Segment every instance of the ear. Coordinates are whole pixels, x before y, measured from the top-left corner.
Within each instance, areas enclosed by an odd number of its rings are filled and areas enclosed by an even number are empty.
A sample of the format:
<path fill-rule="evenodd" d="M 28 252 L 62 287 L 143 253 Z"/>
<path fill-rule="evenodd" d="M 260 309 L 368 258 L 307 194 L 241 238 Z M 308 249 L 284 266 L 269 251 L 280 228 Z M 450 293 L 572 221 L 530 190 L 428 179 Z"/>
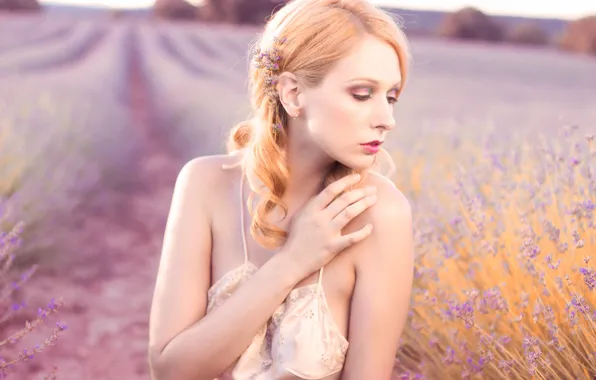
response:
<path fill-rule="evenodd" d="M 282 72 L 279 76 L 277 84 L 277 88 L 280 100 L 281 103 L 290 117 L 294 117 L 298 115 L 303 106 L 301 103 L 302 98 L 300 85 L 295 75 L 288 72 Z"/>

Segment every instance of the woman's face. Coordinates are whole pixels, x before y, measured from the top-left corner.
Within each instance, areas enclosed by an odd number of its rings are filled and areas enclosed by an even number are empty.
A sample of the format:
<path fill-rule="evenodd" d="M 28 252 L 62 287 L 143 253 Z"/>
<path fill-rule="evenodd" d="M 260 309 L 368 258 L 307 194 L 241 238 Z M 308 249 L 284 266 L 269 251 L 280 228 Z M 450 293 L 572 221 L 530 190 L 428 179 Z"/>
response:
<path fill-rule="evenodd" d="M 395 127 L 393 112 L 401 79 L 398 56 L 390 45 L 373 37 L 367 36 L 349 55 L 338 62 L 318 87 L 304 90 L 305 129 L 308 139 L 334 160 L 354 169 L 365 170 L 372 166 L 379 147 L 374 144 L 366 144 L 375 141 L 383 142 L 387 138 L 387 133 Z"/>

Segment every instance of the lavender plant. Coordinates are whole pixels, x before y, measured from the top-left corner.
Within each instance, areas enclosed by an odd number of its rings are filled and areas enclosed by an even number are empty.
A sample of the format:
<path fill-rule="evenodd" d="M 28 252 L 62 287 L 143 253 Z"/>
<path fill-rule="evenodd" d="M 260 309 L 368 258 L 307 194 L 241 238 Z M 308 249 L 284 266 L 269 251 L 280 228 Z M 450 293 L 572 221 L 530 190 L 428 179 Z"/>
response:
<path fill-rule="evenodd" d="M 128 59 L 130 25 L 112 25 L 108 28 L 90 21 L 80 24 L 86 31 L 108 30 L 101 43 L 86 56 L 64 70 L 48 67 L 46 71 L 3 77 L 3 85 L 0 89 L 0 195 L 7 197 L 19 219 L 25 221 L 24 242 L 18 260 L 40 262 L 39 252 L 43 252 L 53 265 L 56 261 L 51 253 L 72 241 L 72 226 L 82 207 L 104 208 L 128 187 L 137 185 L 136 166 L 140 159 L 140 141 L 138 132 L 134 129 L 128 103 L 129 64 Z M 41 52 L 39 62 L 47 62 L 43 54 L 54 54 L 49 51 Z M 54 21 L 60 26 L 73 21 Z M 33 23 L 23 19 L 22 23 Z"/>
<path fill-rule="evenodd" d="M 67 34 L 62 34 L 60 38 L 48 41 L 44 45 L 40 46 L 34 44 L 19 50 L 14 50 L 5 54 L 0 57 L 0 75 L 14 74 L 16 73 L 20 74 L 32 70 L 44 69 L 50 66 L 59 65 L 74 61 L 100 41 L 106 35 L 106 30 L 96 23 L 83 23 L 76 24 L 76 29 L 73 33 Z"/>
<path fill-rule="evenodd" d="M 431 172 L 433 165 L 414 165 L 418 172 L 410 171 L 411 186 L 400 185 L 409 190 L 416 215 L 416 258 L 415 280 L 409 324 L 404 333 L 397 361 L 401 379 L 563 379 L 594 378 L 596 374 L 596 271 L 592 257 L 596 252 L 594 209 L 596 205 L 595 158 L 594 135 L 579 136 L 576 125 L 565 128 L 563 136 L 538 137 L 517 147 L 510 144 L 496 144 L 489 138 L 482 144 L 464 142 L 443 157 L 448 157 L 436 172 Z M 424 163 L 423 156 L 418 156 L 416 161 Z"/>
<path fill-rule="evenodd" d="M 245 96 L 246 90 L 243 86 L 242 76 L 230 69 L 236 65 L 246 69 L 248 65 L 243 55 L 246 51 L 238 50 L 238 58 L 234 60 L 224 61 L 223 65 L 229 68 L 226 72 L 222 67 L 222 63 L 217 63 L 203 54 L 192 51 L 188 38 L 183 29 L 160 30 L 153 26 L 144 26 L 137 27 L 137 41 L 141 54 L 141 69 L 152 93 L 153 107 L 159 119 L 157 124 L 168 128 L 163 133 L 167 135 L 175 151 L 179 152 L 181 161 L 200 155 L 221 153 L 224 149 L 225 136 L 229 130 L 229 126 L 245 118 L 249 110 L 249 104 Z M 213 32 L 204 31 L 202 38 L 207 40 L 217 38 L 220 42 L 228 38 Z M 228 73 L 228 80 L 221 81 L 221 72 Z M 190 70 L 188 64 L 192 62 L 196 69 Z M 185 92 L 180 91 L 181 87 L 187 88 Z"/>
<path fill-rule="evenodd" d="M 67 25 L 54 22 L 47 22 L 52 19 L 44 19 L 37 24 L 37 28 L 26 28 L 23 22 L 16 22 L 10 18 L 2 21 L 7 23 L 3 25 L 2 33 L 0 36 L 0 54 L 4 54 L 9 51 L 18 50 L 25 47 L 29 47 L 53 41 L 57 39 L 63 38 L 74 32 L 74 25 Z"/>
<path fill-rule="evenodd" d="M 62 300 L 51 299 L 48 305 L 38 309 L 37 316 L 33 321 L 27 320 L 22 328 L 5 336 L 6 327 L 12 318 L 25 306 L 23 302 L 14 302 L 13 293 L 24 285 L 29 280 L 38 266 L 32 266 L 17 276 L 12 269 L 16 251 L 20 245 L 23 223 L 17 223 L 8 231 L 1 229 L 5 221 L 2 214 L 4 210 L 0 210 L 0 330 L 1 334 L 0 339 L 0 379 L 7 378 L 15 365 L 27 362 L 46 349 L 54 344 L 62 332 L 68 328 L 62 321 L 56 323 L 51 334 L 43 341 L 31 348 L 27 348 L 18 351 L 14 349 L 14 345 L 45 322 L 48 316 L 57 312 L 62 305 Z M 56 379 L 56 368 L 44 378 L 47 379 Z"/>

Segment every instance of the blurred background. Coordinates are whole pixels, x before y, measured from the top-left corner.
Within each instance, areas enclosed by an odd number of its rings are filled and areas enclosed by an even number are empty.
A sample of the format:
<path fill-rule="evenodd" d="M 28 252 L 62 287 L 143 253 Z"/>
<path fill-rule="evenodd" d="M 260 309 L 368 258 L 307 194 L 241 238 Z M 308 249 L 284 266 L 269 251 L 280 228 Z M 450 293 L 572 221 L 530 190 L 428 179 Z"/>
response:
<path fill-rule="evenodd" d="M 177 171 L 192 157 L 224 152 L 224 139 L 232 125 L 248 116 L 247 78 L 249 45 L 282 0 L 0 0 L 0 375 L 23 380 L 45 378 L 56 368 L 59 379 L 148 379 L 147 352 L 149 310 L 168 208 Z M 596 3 L 579 0 L 551 2 L 472 0 L 444 0 L 388 1 L 373 1 L 402 23 L 411 45 L 413 60 L 410 80 L 396 110 L 397 127 L 387 143 L 398 169 L 393 179 L 410 200 L 414 209 L 417 264 L 412 310 L 396 363 L 396 377 L 437 379 L 474 377 L 486 378 L 590 378 L 596 365 L 592 317 L 578 318 L 589 314 L 594 274 L 588 264 L 596 246 L 592 213 L 595 200 L 593 135 L 596 130 Z"/>

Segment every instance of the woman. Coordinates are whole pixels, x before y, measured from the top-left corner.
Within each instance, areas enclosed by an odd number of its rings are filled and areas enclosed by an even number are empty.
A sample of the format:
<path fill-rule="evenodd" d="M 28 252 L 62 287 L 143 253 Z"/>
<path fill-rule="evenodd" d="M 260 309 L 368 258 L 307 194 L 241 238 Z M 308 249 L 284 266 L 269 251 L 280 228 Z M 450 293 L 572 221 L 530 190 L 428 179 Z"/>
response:
<path fill-rule="evenodd" d="M 408 310 L 413 268 L 411 211 L 407 200 L 382 173 L 389 161 L 380 144 L 395 125 L 393 108 L 402 90 L 407 71 L 408 53 L 405 37 L 389 16 L 364 0 L 297 0 L 289 2 L 272 17 L 256 44 L 250 71 L 251 97 L 255 117 L 239 124 L 232 132 L 229 145 L 231 154 L 196 158 L 186 164 L 179 174 L 168 219 L 150 319 L 150 363 L 154 380 L 268 379 L 389 379 Z"/>

